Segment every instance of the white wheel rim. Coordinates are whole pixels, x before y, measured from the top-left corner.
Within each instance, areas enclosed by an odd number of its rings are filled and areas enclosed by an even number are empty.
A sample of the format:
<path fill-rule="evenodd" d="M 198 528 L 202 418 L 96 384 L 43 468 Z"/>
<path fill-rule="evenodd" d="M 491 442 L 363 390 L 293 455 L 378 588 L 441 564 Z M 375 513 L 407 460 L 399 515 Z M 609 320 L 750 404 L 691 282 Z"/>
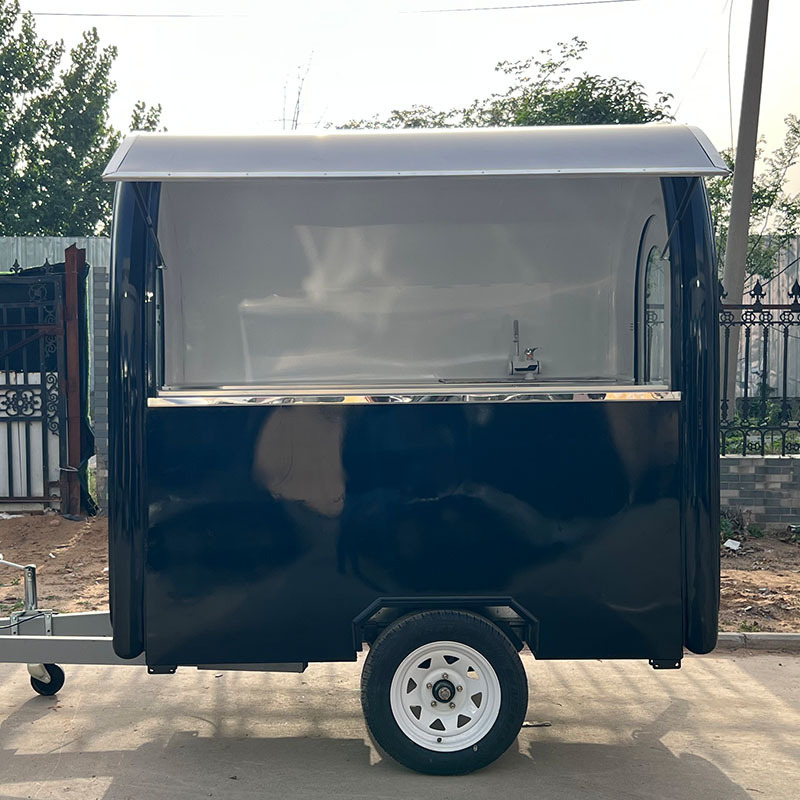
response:
<path fill-rule="evenodd" d="M 487 659 L 475 649 L 459 642 L 441 641 L 423 645 L 407 656 L 398 667 L 393 677 L 390 690 L 390 704 L 394 719 L 404 734 L 415 743 L 427 749 L 440 752 L 453 752 L 474 746 L 484 738 L 496 721 L 501 706 L 501 690 L 497 675 Z M 443 701 L 448 695 L 452 690 L 452 697 Z"/>

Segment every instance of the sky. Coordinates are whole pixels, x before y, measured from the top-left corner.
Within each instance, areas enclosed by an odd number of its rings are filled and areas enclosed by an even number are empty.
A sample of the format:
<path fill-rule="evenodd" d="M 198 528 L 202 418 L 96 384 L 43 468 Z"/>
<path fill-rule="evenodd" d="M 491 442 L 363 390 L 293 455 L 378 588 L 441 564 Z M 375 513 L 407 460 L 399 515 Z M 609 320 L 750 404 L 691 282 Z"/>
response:
<path fill-rule="evenodd" d="M 163 124 L 174 133 L 256 133 L 282 130 L 285 116 L 291 119 L 300 79 L 305 73 L 299 119 L 301 131 L 379 115 L 417 103 L 448 109 L 503 89 L 507 81 L 493 69 L 498 61 L 523 59 L 576 35 L 589 43 L 581 67 L 589 72 L 639 80 L 652 97 L 660 90 L 674 94 L 673 111 L 679 122 L 700 126 L 719 149 L 728 148 L 736 137 L 751 0 L 627 0 L 580 6 L 566 0 L 225 0 L 25 0 L 22 7 L 35 13 L 40 35 L 74 45 L 85 28 L 97 27 L 103 44 L 115 44 L 120 52 L 112 74 L 119 87 L 111 106 L 112 123 L 125 130 L 136 99 L 163 105 Z M 759 129 L 771 149 L 782 142 L 786 114 L 800 114 L 800 53 L 796 43 L 800 24 L 800 1 L 771 0 Z M 497 7 L 550 2 L 562 6 L 504 9 Z M 800 192 L 800 168 L 793 169 L 790 189 Z"/>

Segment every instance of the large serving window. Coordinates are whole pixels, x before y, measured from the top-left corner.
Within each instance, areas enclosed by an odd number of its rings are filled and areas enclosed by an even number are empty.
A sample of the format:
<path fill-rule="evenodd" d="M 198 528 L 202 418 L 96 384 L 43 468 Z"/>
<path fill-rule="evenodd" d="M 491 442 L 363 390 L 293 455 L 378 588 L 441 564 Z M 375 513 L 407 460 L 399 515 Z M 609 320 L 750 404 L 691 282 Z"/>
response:
<path fill-rule="evenodd" d="M 248 181 L 165 182 L 161 189 L 158 229 L 163 258 L 164 384 L 168 387 L 235 385 L 416 383 L 524 381 L 533 376 L 523 370 L 512 373 L 515 352 L 535 348 L 532 359 L 540 363 L 539 383 L 633 383 L 637 260 L 645 224 L 663 247 L 667 235 L 658 177 L 438 176 L 434 177 L 269 179 Z M 647 374 L 652 384 L 666 382 L 664 336 L 651 339 L 650 351 L 660 346 L 658 365 Z M 651 268 L 647 286 L 657 279 Z"/>
<path fill-rule="evenodd" d="M 117 235 L 115 263 L 142 259 L 142 252 L 157 251 L 162 263 L 147 298 L 157 305 L 156 322 L 156 390 L 163 391 L 245 387 L 277 391 L 324 387 L 325 391 L 402 387 L 434 388 L 524 384 L 533 392 L 539 386 L 668 386 L 671 372 L 672 281 L 664 196 L 680 185 L 687 194 L 699 187 L 699 177 L 726 174 L 726 165 L 701 131 L 678 124 L 453 130 L 433 130 L 215 137 L 139 134 L 126 138 L 103 175 L 123 184 L 117 197 L 132 199 L 148 228 L 147 248 Z M 127 201 L 114 216 L 123 234 L 131 207 Z"/>

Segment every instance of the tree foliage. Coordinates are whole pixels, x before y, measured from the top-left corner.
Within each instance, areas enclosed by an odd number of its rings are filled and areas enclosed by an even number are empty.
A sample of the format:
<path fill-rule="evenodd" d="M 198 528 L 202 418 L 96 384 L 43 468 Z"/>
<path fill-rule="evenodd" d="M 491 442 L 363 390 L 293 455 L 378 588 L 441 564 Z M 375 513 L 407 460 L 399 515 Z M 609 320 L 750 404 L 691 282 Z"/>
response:
<path fill-rule="evenodd" d="M 571 41 L 559 43 L 555 54 L 549 49 L 540 51 L 539 55 L 520 61 L 498 63 L 495 70 L 508 76 L 510 83 L 506 90 L 475 101 L 467 107 L 441 111 L 425 105 L 415 105 L 405 110 L 393 110 L 386 118 L 348 122 L 343 128 L 422 128 L 610 124 L 632 124 L 671 119 L 670 108 L 671 95 L 660 91 L 652 102 L 640 82 L 617 77 L 604 77 L 587 73 L 576 74 L 575 69 L 587 48 L 586 42 L 574 37 Z"/>
<path fill-rule="evenodd" d="M 132 111 L 129 127 L 132 132 L 154 132 L 158 130 L 166 131 L 166 128 L 160 128 L 160 119 L 162 111 L 162 106 L 158 104 L 154 106 L 148 106 L 142 101 L 137 101 Z"/>
<path fill-rule="evenodd" d="M 31 13 L 20 13 L 18 0 L 0 0 L 0 235 L 92 235 L 108 231 L 113 190 L 99 178 L 120 140 L 120 133 L 109 124 L 108 105 L 116 86 L 109 76 L 118 51 L 113 46 L 101 47 L 96 28 L 84 33 L 79 43 L 66 54 L 63 42 L 50 43 L 38 36 Z M 160 106 L 150 108 L 137 102 L 132 114 L 132 128 L 154 129 L 159 123 Z"/>
<path fill-rule="evenodd" d="M 787 193 L 786 188 L 788 172 L 798 163 L 800 155 L 800 119 L 793 114 L 785 118 L 786 131 L 783 143 L 768 156 L 763 155 L 763 141 L 758 153 L 758 162 L 763 169 L 754 178 L 748 249 L 746 263 L 746 276 L 769 277 L 774 271 L 779 254 L 800 232 L 800 195 Z M 733 185 L 733 175 L 709 180 L 707 185 L 715 236 L 718 270 L 721 276 L 724 264 Z M 721 154 L 732 171 L 735 163 L 732 151 L 726 150 Z"/>

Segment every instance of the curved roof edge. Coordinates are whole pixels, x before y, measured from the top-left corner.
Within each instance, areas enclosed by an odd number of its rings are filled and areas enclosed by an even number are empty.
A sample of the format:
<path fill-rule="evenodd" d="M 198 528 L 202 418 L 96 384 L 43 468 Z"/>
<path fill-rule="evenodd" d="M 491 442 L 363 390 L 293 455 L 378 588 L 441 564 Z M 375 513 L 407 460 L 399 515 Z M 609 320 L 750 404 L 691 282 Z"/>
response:
<path fill-rule="evenodd" d="M 257 136 L 184 136 L 168 134 L 134 134 L 125 139 L 102 175 L 107 181 L 227 180 L 265 178 L 434 176 L 439 175 L 600 175 L 647 174 L 662 176 L 711 176 L 728 174 L 728 167 L 703 132 L 694 127 L 672 124 L 626 125 L 376 131 L 351 130 L 310 134 L 286 133 Z"/>

